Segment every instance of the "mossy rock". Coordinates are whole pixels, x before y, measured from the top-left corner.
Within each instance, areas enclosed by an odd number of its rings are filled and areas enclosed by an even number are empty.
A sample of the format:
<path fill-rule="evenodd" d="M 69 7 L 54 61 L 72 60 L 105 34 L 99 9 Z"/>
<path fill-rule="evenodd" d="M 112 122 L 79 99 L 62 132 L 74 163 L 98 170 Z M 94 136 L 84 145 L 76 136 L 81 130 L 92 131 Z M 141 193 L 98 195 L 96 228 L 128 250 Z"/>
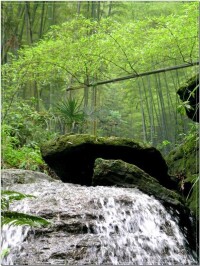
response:
<path fill-rule="evenodd" d="M 175 192 L 164 187 L 154 178 L 141 169 L 135 165 L 127 163 L 121 160 L 105 160 L 101 158 L 97 158 L 95 161 L 93 178 L 92 179 L 92 185 L 108 186 L 129 187 L 135 187 L 147 194 L 152 195 L 160 200 L 160 201 L 174 205 L 178 205 L 183 206 L 184 200 L 181 196 Z"/>
<path fill-rule="evenodd" d="M 199 73 L 188 80 L 183 86 L 178 89 L 177 93 L 180 97 L 180 99 L 184 102 L 188 101 L 189 104 L 191 108 L 185 108 L 187 116 L 191 119 L 196 122 L 199 122 Z"/>
<path fill-rule="evenodd" d="M 165 159 L 166 159 L 169 170 L 171 174 L 176 174 L 182 172 L 187 176 L 190 176 L 191 174 L 195 174 L 199 173 L 199 166 L 198 161 L 199 163 L 199 158 L 198 153 L 199 155 L 199 143 L 198 132 L 194 132 L 196 133 L 191 134 L 191 136 L 185 139 L 184 143 L 183 143 L 178 146 L 167 155 Z"/>
<path fill-rule="evenodd" d="M 198 216 L 199 214 L 199 175 L 197 174 L 193 175 L 192 175 L 185 179 L 185 185 L 189 184 L 189 188 L 187 194 L 186 196 L 185 194 L 186 199 L 186 203 L 187 205 L 195 216 Z"/>
<path fill-rule="evenodd" d="M 182 187 L 182 193 L 186 200 L 187 205 L 199 221 L 199 178 L 198 180 L 199 172 L 199 154 L 198 135 L 194 134 L 192 137 L 187 139 L 184 143 L 177 147 L 171 152 L 166 157 L 166 161 L 168 165 L 170 174 L 178 177 L 182 177 L 179 183 L 180 191 Z"/>
<path fill-rule="evenodd" d="M 64 135 L 57 138 L 56 139 L 46 143 L 41 148 L 41 152 L 44 160 L 56 173 L 60 177 L 63 182 L 69 182 L 84 185 L 92 185 L 92 180 L 94 164 L 96 158 L 113 159 L 120 159 L 128 163 L 133 164 L 142 169 L 150 175 L 156 178 L 161 183 L 166 186 L 172 186 L 172 182 L 168 174 L 168 169 L 164 159 L 158 150 L 148 145 L 136 142 L 132 139 L 115 137 L 98 137 L 90 135 L 85 135 L 80 134 L 76 135 Z"/>

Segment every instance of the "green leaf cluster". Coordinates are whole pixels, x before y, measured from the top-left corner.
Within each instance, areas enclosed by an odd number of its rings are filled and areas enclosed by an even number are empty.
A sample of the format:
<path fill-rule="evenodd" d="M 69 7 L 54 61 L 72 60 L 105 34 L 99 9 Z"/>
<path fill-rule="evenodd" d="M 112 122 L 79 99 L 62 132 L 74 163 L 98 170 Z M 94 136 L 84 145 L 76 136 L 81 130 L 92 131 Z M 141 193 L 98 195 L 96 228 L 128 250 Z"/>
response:
<path fill-rule="evenodd" d="M 20 142 L 18 138 L 17 137 L 12 135 L 12 127 L 7 125 L 2 125 L 2 167 L 5 168 L 19 168 L 29 170 L 40 170 L 44 164 L 43 160 L 42 159 L 39 147 L 38 147 L 35 143 L 33 147 L 24 145 L 22 146 L 18 146 Z"/>
<path fill-rule="evenodd" d="M 1 193 L 1 211 L 2 209 L 1 216 L 1 226 L 8 224 L 13 225 L 19 225 L 38 226 L 45 226 L 49 224 L 49 223 L 50 222 L 43 218 L 36 216 L 18 212 L 12 211 L 9 210 L 10 204 L 15 200 L 21 200 L 25 198 L 34 198 L 36 197 L 28 194 L 24 194 L 19 192 L 6 190 L 2 190 Z"/>
<path fill-rule="evenodd" d="M 82 123 L 84 120 L 85 115 L 83 111 L 81 109 L 81 104 L 74 98 L 69 98 L 69 99 L 61 101 L 60 103 L 57 103 L 55 107 L 60 115 L 66 122 L 69 127 L 70 130 L 73 129 L 73 125 L 76 123 Z"/>

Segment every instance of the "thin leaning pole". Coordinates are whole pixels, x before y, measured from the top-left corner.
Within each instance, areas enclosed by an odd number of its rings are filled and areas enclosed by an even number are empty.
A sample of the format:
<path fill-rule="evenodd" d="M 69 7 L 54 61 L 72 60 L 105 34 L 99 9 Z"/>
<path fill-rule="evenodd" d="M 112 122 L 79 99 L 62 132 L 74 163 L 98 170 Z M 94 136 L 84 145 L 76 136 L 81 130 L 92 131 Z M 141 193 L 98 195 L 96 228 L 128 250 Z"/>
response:
<path fill-rule="evenodd" d="M 75 87 L 69 87 L 68 86 L 67 91 L 73 90 L 82 89 L 86 87 L 93 87 L 95 86 L 107 84 L 115 82 L 119 82 L 125 80 L 136 78 L 140 77 L 145 76 L 156 74 L 164 72 L 176 70 L 180 69 L 194 66 L 199 65 L 199 61 L 196 62 L 190 63 L 188 63 L 184 64 L 170 67 L 164 68 L 163 68 L 156 70 L 145 72 L 137 74 L 133 74 L 126 76 L 112 79 L 103 81 L 101 81 L 93 83 L 84 84 L 84 82 L 82 85 Z"/>

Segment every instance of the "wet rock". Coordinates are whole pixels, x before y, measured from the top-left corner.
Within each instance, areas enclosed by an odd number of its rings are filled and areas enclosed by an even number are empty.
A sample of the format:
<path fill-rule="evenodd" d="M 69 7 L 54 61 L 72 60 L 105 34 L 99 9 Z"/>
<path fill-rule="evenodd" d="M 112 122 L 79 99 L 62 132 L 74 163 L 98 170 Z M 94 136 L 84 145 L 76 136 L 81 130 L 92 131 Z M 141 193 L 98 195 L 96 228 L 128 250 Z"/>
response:
<path fill-rule="evenodd" d="M 93 179 L 93 185 L 112 186 L 118 187 L 137 188 L 141 191 L 148 195 L 153 196 L 159 200 L 168 210 L 170 212 L 176 210 L 180 217 L 181 217 L 179 223 L 181 228 L 190 228 L 189 231 L 193 233 L 187 237 L 193 239 L 190 241 L 195 241 L 194 239 L 196 236 L 198 231 L 195 227 L 195 221 L 193 218 L 193 225 L 190 225 L 185 217 L 190 217 L 190 210 L 185 206 L 186 204 L 185 199 L 180 194 L 166 188 L 161 185 L 157 180 L 146 173 L 141 169 L 134 165 L 125 162 L 121 160 L 106 160 L 99 158 L 95 162 L 94 172 Z"/>
<path fill-rule="evenodd" d="M 179 89 L 177 92 L 183 102 L 185 102 L 187 101 L 190 107 L 191 108 L 185 108 L 187 116 L 191 119 L 196 122 L 199 122 L 199 75 L 200 74 L 196 75 L 187 81 L 185 85 L 180 88 Z"/>
<path fill-rule="evenodd" d="M 148 264 L 160 265 L 177 264 L 188 265 L 193 261 L 190 249 L 194 247 L 192 243 L 186 244 L 183 236 L 177 226 L 176 215 L 170 215 L 162 205 L 155 199 L 134 188 L 127 188 L 105 187 L 100 186 L 94 187 L 89 187 L 64 183 L 60 181 L 50 182 L 43 181 L 43 183 L 21 184 L 13 184 L 9 189 L 33 195 L 37 198 L 29 199 L 24 199 L 19 202 L 13 202 L 10 207 L 15 210 L 26 211 L 28 205 L 28 213 L 36 214 L 50 220 L 51 224 L 47 227 L 37 228 L 30 229 L 23 242 L 11 249 L 12 265 L 34 265 L 39 264 L 43 265 L 47 264 L 78 265 L 111 265 L 115 264 L 128 265 L 150 265 Z M 190 220 L 186 216 L 184 220 Z M 169 253 L 165 252 L 168 248 Z M 188 233 L 192 233 L 189 229 Z M 15 237 L 14 233 L 11 237 Z"/>
<path fill-rule="evenodd" d="M 160 183 L 168 187 L 173 187 L 173 183 L 167 173 L 168 169 L 166 164 L 159 151 L 152 147 L 144 144 L 138 143 L 131 139 L 126 139 L 115 137 L 110 137 L 106 138 L 87 135 L 64 135 L 43 145 L 41 149 L 42 155 L 46 163 L 53 169 L 63 182 L 68 182 L 85 185 L 91 185 L 93 172 L 94 162 L 96 158 L 113 159 L 120 159 L 128 163 L 136 165 L 150 175 L 158 179 Z"/>
<path fill-rule="evenodd" d="M 125 162 L 121 160 L 106 160 L 99 158 L 95 160 L 94 173 L 92 183 L 95 187 L 96 185 L 105 186 L 109 186 L 126 187 L 128 188 L 133 187 L 137 188 L 147 194 L 152 195 L 160 200 L 164 203 L 168 202 L 173 205 L 179 205 L 181 206 L 184 202 L 183 198 L 179 194 L 164 187 L 154 178 L 149 175 L 141 169 L 134 165 Z"/>
<path fill-rule="evenodd" d="M 54 179 L 43 173 L 29 170 L 13 169 L 4 169 L 6 170 L 1 170 L 1 184 L 4 188 L 5 187 L 15 184 L 28 184 L 37 182 L 41 182 L 45 180 L 50 182 L 53 181 L 54 181 Z"/>

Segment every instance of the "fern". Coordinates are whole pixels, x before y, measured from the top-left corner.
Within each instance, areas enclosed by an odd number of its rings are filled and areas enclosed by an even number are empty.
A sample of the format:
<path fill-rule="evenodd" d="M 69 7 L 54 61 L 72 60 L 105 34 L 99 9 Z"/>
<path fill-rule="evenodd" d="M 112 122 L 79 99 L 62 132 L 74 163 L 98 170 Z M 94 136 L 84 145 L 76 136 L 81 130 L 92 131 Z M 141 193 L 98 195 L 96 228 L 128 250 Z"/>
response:
<path fill-rule="evenodd" d="M 1 259 L 2 259 L 8 255 L 9 255 L 10 251 L 10 249 L 8 248 L 4 249 L 3 249 L 0 254 Z"/>
<path fill-rule="evenodd" d="M 28 197 L 31 198 L 35 198 L 35 196 L 27 194 L 23 194 L 19 192 L 7 190 L 2 190 L 1 193 L 1 210 L 5 210 L 7 209 L 8 211 L 9 207 L 9 204 L 14 200 L 21 200 Z"/>
<path fill-rule="evenodd" d="M 50 224 L 50 222 L 45 219 L 44 219 L 40 217 L 23 213 L 16 212 L 12 211 L 4 211 L 2 212 L 1 225 L 5 225 L 7 224 L 19 226 L 20 225 L 26 225 L 39 227 L 40 226 L 44 226 Z"/>
<path fill-rule="evenodd" d="M 17 200 L 21 200 L 25 198 L 36 198 L 35 196 L 14 191 L 6 190 L 2 190 L 1 193 L 1 211 L 2 209 L 1 226 L 2 226 L 6 224 L 19 225 L 39 226 L 45 226 L 49 224 L 50 224 L 50 222 L 40 217 L 23 213 L 11 211 L 9 210 L 9 206 L 12 201 Z"/>

